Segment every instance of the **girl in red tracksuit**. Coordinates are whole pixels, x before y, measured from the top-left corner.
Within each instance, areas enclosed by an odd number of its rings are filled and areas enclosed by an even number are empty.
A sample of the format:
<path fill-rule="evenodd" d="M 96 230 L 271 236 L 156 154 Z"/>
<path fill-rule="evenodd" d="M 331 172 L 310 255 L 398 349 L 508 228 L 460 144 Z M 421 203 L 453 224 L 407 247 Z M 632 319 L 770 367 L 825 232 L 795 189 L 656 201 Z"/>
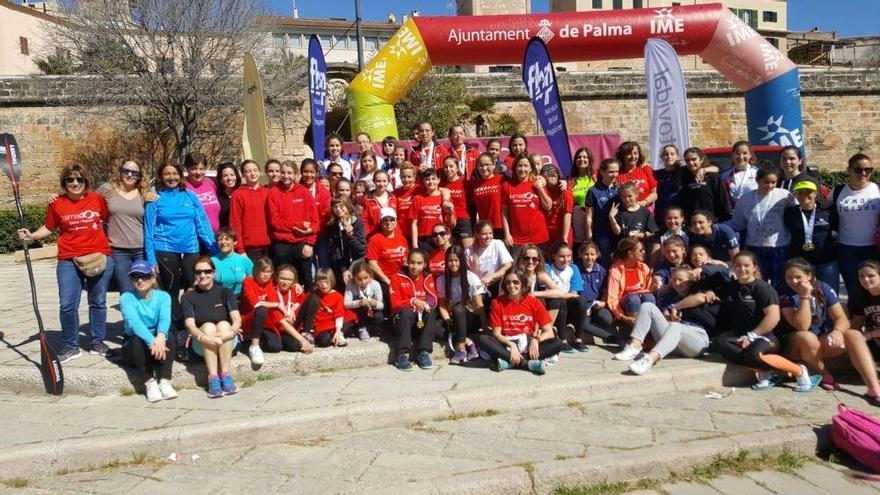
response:
<path fill-rule="evenodd" d="M 281 351 L 311 353 L 314 347 L 294 328 L 295 315 L 305 299 L 305 293 L 296 282 L 296 273 L 292 266 L 286 265 L 279 267 L 273 283 L 273 264 L 269 258 L 260 258 L 254 265 L 254 276 L 244 280 L 239 307 L 242 317 L 242 328 L 251 342 L 248 354 L 254 364 L 260 366 L 263 362 L 263 351 L 273 353 Z"/>
<path fill-rule="evenodd" d="M 294 169 L 291 163 L 282 164 L 281 179 L 278 185 L 270 189 L 267 202 L 267 211 L 275 265 L 290 264 L 296 267 L 298 278 L 308 292 L 313 288 L 311 272 L 317 233 L 320 227 L 320 220 L 316 201 L 306 186 L 294 183 Z"/>
<path fill-rule="evenodd" d="M 393 322 L 397 344 L 397 367 L 403 371 L 411 371 L 410 354 L 413 350 L 412 345 L 413 334 L 417 334 L 418 338 L 416 362 L 421 369 L 429 369 L 433 367 L 431 356 L 436 319 L 435 310 L 437 303 L 435 283 L 433 277 L 425 271 L 427 263 L 427 254 L 418 248 L 409 253 L 405 269 L 391 277 L 390 291 L 391 313 L 395 315 Z"/>
<path fill-rule="evenodd" d="M 465 132 L 464 127 L 460 125 L 455 125 L 450 128 L 448 133 L 449 143 L 440 149 L 441 163 L 444 166 L 446 158 L 451 157 L 456 158 L 459 169 L 459 174 L 464 177 L 465 181 L 469 182 L 473 179 L 479 152 L 477 148 L 468 145 L 464 143 Z"/>
<path fill-rule="evenodd" d="M 247 255 L 254 262 L 269 255 L 270 238 L 266 207 L 269 190 L 259 184 L 261 173 L 259 165 L 254 160 L 244 160 L 241 165 L 240 169 L 244 182 L 243 186 L 238 188 L 232 195 L 230 208 L 229 225 L 237 234 L 236 252 Z"/>
<path fill-rule="evenodd" d="M 343 333 L 343 328 L 345 316 L 344 301 L 342 294 L 335 290 L 336 282 L 333 270 L 328 268 L 322 268 L 317 271 L 315 282 L 315 290 L 306 300 L 297 317 L 296 327 L 301 328 L 303 333 L 313 335 L 315 345 L 319 347 L 343 347 L 348 345 Z"/>
<path fill-rule="evenodd" d="M 397 197 L 388 192 L 389 177 L 387 172 L 383 171 L 376 171 L 373 176 L 373 181 L 376 187 L 374 191 L 362 199 L 361 218 L 364 224 L 367 239 L 381 230 L 380 213 L 381 209 L 385 207 L 389 207 L 397 210 L 398 204 Z"/>

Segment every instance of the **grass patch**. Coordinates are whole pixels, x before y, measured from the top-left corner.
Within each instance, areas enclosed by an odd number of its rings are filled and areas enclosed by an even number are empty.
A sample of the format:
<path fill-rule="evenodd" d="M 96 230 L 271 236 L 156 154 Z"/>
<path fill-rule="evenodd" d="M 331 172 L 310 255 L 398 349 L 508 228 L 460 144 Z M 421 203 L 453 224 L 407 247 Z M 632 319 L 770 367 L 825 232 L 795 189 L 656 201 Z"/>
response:
<path fill-rule="evenodd" d="M 3 480 L 2 482 L 6 487 L 11 488 L 23 488 L 28 486 L 30 482 L 29 478 L 17 477 L 19 478 L 14 478 Z"/>
<path fill-rule="evenodd" d="M 442 433 L 442 431 L 421 421 L 414 423 L 409 425 L 408 428 L 414 431 L 424 432 L 431 433 Z"/>
<path fill-rule="evenodd" d="M 579 411 L 582 415 L 586 416 L 587 414 L 587 409 L 585 405 L 579 402 L 575 401 L 570 401 L 566 402 L 566 407 Z"/>
<path fill-rule="evenodd" d="M 465 414 L 455 413 L 445 416 L 438 417 L 433 420 L 437 422 L 450 421 L 457 421 L 465 419 L 469 419 L 485 417 L 492 417 L 501 414 L 500 411 L 493 409 L 487 409 L 483 411 L 477 411 Z"/>
<path fill-rule="evenodd" d="M 751 453 L 747 451 L 743 451 L 730 455 L 717 455 L 708 463 L 694 467 L 682 473 L 671 473 L 668 477 L 660 479 L 652 478 L 647 478 L 636 481 L 628 481 L 610 482 L 606 480 L 595 484 L 566 487 L 558 487 L 552 491 L 552 495 L 616 495 L 637 490 L 659 490 L 662 484 L 688 481 L 706 484 L 711 480 L 725 475 L 740 476 L 751 471 L 778 471 L 788 473 L 792 473 L 804 465 L 811 457 L 786 450 L 780 453 Z"/>
<path fill-rule="evenodd" d="M 120 388 L 118 392 L 120 396 L 131 396 L 135 394 L 136 392 L 134 388 L 130 386 L 124 386 Z"/>
<path fill-rule="evenodd" d="M 73 469 L 65 468 L 55 471 L 54 476 L 62 476 L 74 473 L 86 473 L 88 472 L 114 470 L 127 467 L 134 467 L 148 465 L 158 465 L 161 461 L 157 458 L 145 452 L 133 452 L 131 458 L 126 460 L 122 459 L 113 459 L 100 465 L 90 465 L 85 467 Z"/>

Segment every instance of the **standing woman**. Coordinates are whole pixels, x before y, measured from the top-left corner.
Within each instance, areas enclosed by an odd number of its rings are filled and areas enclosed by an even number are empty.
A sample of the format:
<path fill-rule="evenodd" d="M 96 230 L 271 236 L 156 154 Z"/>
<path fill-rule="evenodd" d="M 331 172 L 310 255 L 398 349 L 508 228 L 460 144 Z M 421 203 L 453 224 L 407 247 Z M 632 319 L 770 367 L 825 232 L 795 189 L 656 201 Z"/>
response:
<path fill-rule="evenodd" d="M 314 159 L 306 158 L 301 163 L 298 169 L 294 168 L 293 169 L 296 175 L 297 169 L 299 174 L 294 176 L 294 182 L 298 182 L 307 188 L 316 204 L 318 215 L 321 221 L 324 222 L 328 220 L 330 215 L 330 205 L 331 195 L 327 188 L 320 184 L 317 180 L 318 165 Z"/>
<path fill-rule="evenodd" d="M 281 162 L 275 159 L 268 159 L 265 165 L 265 171 L 268 181 L 267 187 L 271 188 L 275 186 L 280 182 L 281 174 Z M 294 168 L 296 168 L 297 182 L 299 173 L 298 168 L 294 164 Z"/>
<path fill-rule="evenodd" d="M 745 231 L 746 249 L 754 253 L 759 261 L 762 275 L 775 287 L 781 288 L 784 284 L 783 275 L 785 262 L 787 258 L 791 235 L 784 222 L 784 212 L 787 207 L 797 205 L 796 200 L 788 190 L 776 187 L 782 174 L 777 167 L 761 168 L 757 174 L 758 189 L 745 194 L 736 205 L 733 218 L 729 223 L 732 228 L 740 232 Z"/>
<path fill-rule="evenodd" d="M 381 227 L 379 215 L 380 211 L 384 208 L 389 207 L 397 210 L 397 198 L 389 192 L 389 177 L 387 172 L 383 171 L 376 171 L 373 177 L 375 186 L 375 190 L 365 196 L 362 202 L 362 211 L 361 215 L 363 222 L 364 229 L 368 237 L 378 232 Z"/>
<path fill-rule="evenodd" d="M 679 196 L 679 200 L 685 211 L 685 216 L 689 217 L 692 213 L 699 210 L 712 212 L 717 220 L 723 222 L 730 218 L 730 207 L 728 194 L 722 181 L 717 174 L 706 174 L 704 168 L 709 162 L 701 149 L 692 147 L 686 150 L 683 156 L 687 172 L 684 175 L 683 188 Z"/>
<path fill-rule="evenodd" d="M 559 354 L 563 346 L 560 340 L 555 336 L 552 325 L 552 319 L 545 308 L 534 296 L 530 295 L 528 276 L 520 271 L 511 268 L 503 277 L 504 295 L 492 301 L 490 316 L 490 323 L 492 334 L 481 334 L 478 339 L 478 346 L 492 357 L 495 371 L 499 372 L 513 367 L 529 370 L 538 375 L 542 375 L 546 372 L 543 360 Z"/>
<path fill-rule="evenodd" d="M 677 308 L 681 310 L 697 307 L 702 304 L 720 302 L 722 311 L 716 321 L 721 332 L 714 341 L 715 346 L 724 358 L 733 363 L 756 369 L 757 382 L 751 388 L 764 391 L 774 386 L 779 379 L 779 372 L 785 372 L 797 377 L 796 392 L 812 392 L 821 380 L 820 375 L 812 376 L 804 365 L 798 365 L 779 355 L 779 343 L 774 331 L 780 321 L 779 297 L 773 288 L 761 279 L 761 272 L 756 255 L 744 250 L 733 259 L 733 269 L 736 279 L 724 283 L 715 290 L 696 293 L 676 303 Z"/>
<path fill-rule="evenodd" d="M 521 154 L 515 157 L 513 166 L 514 174 L 512 180 L 503 184 L 502 189 L 502 219 L 504 230 L 504 241 L 512 252 L 518 251 L 520 246 L 528 244 L 544 245 L 549 241 L 549 235 L 543 212 L 551 209 L 553 205 L 552 200 L 546 190 L 546 180 L 538 175 L 535 163 L 525 154 Z"/>
<path fill-rule="evenodd" d="M 59 230 L 58 249 L 58 261 L 56 269 L 60 305 L 59 309 L 63 346 L 59 359 L 61 363 L 81 357 L 78 340 L 79 324 L 79 306 L 83 289 L 87 291 L 89 307 L 90 353 L 105 356 L 109 349 L 103 341 L 106 333 L 106 294 L 109 282 L 114 273 L 114 262 L 104 227 L 109 215 L 106 202 L 102 195 L 89 191 L 89 180 L 86 168 L 78 164 L 71 164 L 61 171 L 60 182 L 63 192 L 48 207 L 44 224 L 34 232 L 24 229 L 17 231 L 20 239 L 29 242 L 41 240 Z"/>
<path fill-rule="evenodd" d="M 681 166 L 679 151 L 675 145 L 669 144 L 663 147 L 661 151 L 661 156 L 664 168 L 654 171 L 655 178 L 657 182 L 657 190 L 658 198 L 655 205 L 655 209 L 654 213 L 658 223 L 665 218 L 666 211 L 669 206 L 677 205 L 681 204 L 678 197 L 684 180 L 685 168 Z"/>
<path fill-rule="evenodd" d="M 181 168 L 176 164 L 167 164 L 158 168 L 155 183 L 159 198 L 155 201 L 147 204 L 145 209 L 144 232 L 146 258 L 158 273 L 160 285 L 170 295 L 172 302 L 172 317 L 177 329 L 182 329 L 182 314 L 179 299 L 181 290 L 185 290 L 193 285 L 195 278 L 192 267 L 201 250 L 205 249 L 216 255 L 218 247 L 208 218 L 195 193 L 186 189 Z"/>
<path fill-rule="evenodd" d="M 208 398 L 216 398 L 237 393 L 238 389 L 234 384 L 230 371 L 230 366 L 233 350 L 238 344 L 237 334 L 241 327 L 241 319 L 236 300 L 232 291 L 214 282 L 214 265 L 210 258 L 203 256 L 197 259 L 193 266 L 197 279 L 194 289 L 185 293 L 181 299 L 185 321 L 185 327 L 193 339 L 192 350 L 198 355 L 203 357 L 208 371 Z"/>
<path fill-rule="evenodd" d="M 217 183 L 211 179 L 206 179 L 206 175 L 208 168 L 207 159 L 202 153 L 187 153 L 184 159 L 184 167 L 187 173 L 185 183 L 186 189 L 192 192 L 196 195 L 204 210 L 210 223 L 212 231 L 216 234 L 220 226 L 219 218 L 221 207 L 217 194 Z"/>
<path fill-rule="evenodd" d="M 609 158 L 601 162 L 599 172 L 600 180 L 594 187 L 589 190 L 585 201 L 584 224 L 584 231 L 585 241 L 591 241 L 597 244 L 601 256 L 600 264 L 607 269 L 611 264 L 611 254 L 614 250 L 617 236 L 613 231 L 610 222 L 610 212 L 613 205 L 620 201 L 617 186 L 617 178 L 619 174 L 620 164 L 616 159 Z"/>
<path fill-rule="evenodd" d="M 129 159 L 122 162 L 110 182 L 101 185 L 96 191 L 105 198 L 109 216 L 107 223 L 107 233 L 114 263 L 114 277 L 120 294 L 134 290 L 128 273 L 133 262 L 145 259 L 144 248 L 144 215 L 146 198 L 154 196 L 148 192 L 147 181 L 139 164 Z"/>
<path fill-rule="evenodd" d="M 735 206 L 739 199 L 748 192 L 756 190 L 758 186 L 756 176 L 759 169 L 752 164 L 754 158 L 751 146 L 748 141 L 738 141 L 733 146 L 731 152 L 732 167 L 722 172 L 721 176 L 728 188 L 731 205 Z"/>
<path fill-rule="evenodd" d="M 508 155 L 504 160 L 508 170 L 511 171 L 511 176 L 515 175 L 515 172 L 513 172 L 515 159 L 520 155 L 529 155 L 527 139 L 523 134 L 516 133 L 510 137 L 508 145 Z"/>
<path fill-rule="evenodd" d="M 231 207 L 231 195 L 238 189 L 242 182 L 242 179 L 238 170 L 232 162 L 225 162 L 218 165 L 217 176 L 217 196 L 220 204 L 219 221 L 220 228 L 229 226 Z"/>
<path fill-rule="evenodd" d="M 308 292 L 312 287 L 312 264 L 317 233 L 320 227 L 317 203 L 306 185 L 294 183 L 294 168 L 286 163 L 282 165 L 280 184 L 269 191 L 267 202 L 267 210 L 274 262 L 276 266 L 291 264 L 296 268 L 299 280 Z"/>
<path fill-rule="evenodd" d="M 645 161 L 645 157 L 639 144 L 632 141 L 621 143 L 616 152 L 616 156 L 617 160 L 620 165 L 620 172 L 617 179 L 619 183 L 633 182 L 637 185 L 639 193 L 637 198 L 639 206 L 651 207 L 658 197 L 657 190 L 657 183 L 650 164 Z"/>
<path fill-rule="evenodd" d="M 350 268 L 355 261 L 364 257 L 366 253 L 367 240 L 365 234 L 365 229 L 362 221 L 355 213 L 354 208 L 347 198 L 336 197 L 331 200 L 331 208 L 332 216 L 324 228 L 324 233 L 328 246 L 329 264 L 332 268 L 338 284 L 336 289 L 342 291 L 351 279 Z"/>
<path fill-rule="evenodd" d="M 494 231 L 494 236 L 499 239 L 503 239 L 502 204 L 502 186 L 505 179 L 504 175 L 496 172 L 496 163 L 491 153 L 484 153 L 479 156 L 477 163 L 477 175 L 473 184 L 473 201 L 479 221 L 488 221 Z"/>
<path fill-rule="evenodd" d="M 329 170 L 330 164 L 337 164 L 341 167 L 343 176 L 347 179 L 351 180 L 352 176 L 352 164 L 349 160 L 342 156 L 343 146 L 343 139 L 338 135 L 334 133 L 328 136 L 325 141 L 325 147 L 328 158 L 322 162 L 322 166 L 321 175 L 325 175 Z"/>
<path fill-rule="evenodd" d="M 805 259 L 814 266 L 816 278 L 831 287 L 836 294 L 839 290 L 839 274 L 836 250 L 836 242 L 832 234 L 831 221 L 831 212 L 827 209 L 820 206 L 817 202 L 819 188 L 817 183 L 808 178 L 803 178 L 795 183 L 792 187 L 792 191 L 798 202 L 798 206 L 789 206 L 784 213 L 784 223 L 791 233 L 791 241 L 789 257 Z"/>
<path fill-rule="evenodd" d="M 571 218 L 575 249 L 585 241 L 584 224 L 584 209 L 588 191 L 596 184 L 594 168 L 594 159 L 592 151 L 587 147 L 582 147 L 575 151 L 572 161 L 573 165 L 569 179 L 574 205 Z"/>
<path fill-rule="evenodd" d="M 479 153 L 478 148 L 468 145 L 464 142 L 465 130 L 462 125 L 454 125 L 448 129 L 448 135 L 449 143 L 441 147 L 440 151 L 445 168 L 445 160 L 450 157 L 455 157 L 459 175 L 468 182 L 473 178 Z"/>
<path fill-rule="evenodd" d="M 791 191 L 794 183 L 803 178 L 804 178 L 803 167 L 803 152 L 799 147 L 792 145 L 788 145 L 782 149 L 779 155 L 779 166 L 783 172 L 783 174 L 777 187 Z"/>
<path fill-rule="evenodd" d="M 125 334 L 122 349 L 122 355 L 125 362 L 136 369 L 145 387 L 147 402 L 156 402 L 163 399 L 175 399 L 178 395 L 171 382 L 175 346 L 174 339 L 169 337 L 171 322 L 171 298 L 166 292 L 154 289 L 155 276 L 151 265 L 142 259 L 132 265 L 129 272 L 130 282 L 137 289 L 122 294 L 120 298 L 120 307 L 123 317 Z"/>
<path fill-rule="evenodd" d="M 367 149 L 361 153 L 358 161 L 355 165 L 354 181 L 364 181 L 367 185 L 367 191 L 374 191 L 376 186 L 373 180 L 374 175 L 379 169 L 377 164 L 378 162 L 378 157 L 372 149 Z"/>
<path fill-rule="evenodd" d="M 448 190 L 449 200 L 452 204 L 456 220 L 453 229 L 456 238 L 466 247 L 472 243 L 473 237 L 471 222 L 469 201 L 471 197 L 470 180 L 461 173 L 460 163 L 457 157 L 451 155 L 444 158 L 443 163 L 443 187 Z"/>
<path fill-rule="evenodd" d="M 407 238 L 411 237 L 412 226 L 415 216 L 413 209 L 413 204 L 416 197 L 422 190 L 421 185 L 417 184 L 416 178 L 417 170 L 411 163 L 405 162 L 400 166 L 399 175 L 401 186 L 393 191 L 397 204 L 398 223 L 400 230 Z"/>
<path fill-rule="evenodd" d="M 570 189 L 562 187 L 558 170 L 555 165 L 549 164 L 542 167 L 541 176 L 546 180 L 547 190 L 552 202 L 551 208 L 544 212 L 550 243 L 554 245 L 559 242 L 564 242 L 570 246 L 575 242 L 572 229 L 572 215 L 574 207 L 574 199 Z"/>
<path fill-rule="evenodd" d="M 843 186 L 837 186 L 832 195 L 832 228 L 838 231 L 838 247 L 837 251 L 839 266 L 848 294 L 858 293 L 857 265 L 863 260 L 878 259 L 878 250 L 875 240 L 876 227 L 880 218 L 880 187 L 870 179 L 874 170 L 870 157 L 858 152 L 849 159 L 847 170 L 848 174 L 848 183 Z"/>
<path fill-rule="evenodd" d="M 241 254 L 246 254 L 253 262 L 269 255 L 270 242 L 266 207 L 269 189 L 260 185 L 260 168 L 254 160 L 244 160 L 241 165 L 241 172 L 244 179 L 244 186 L 238 188 L 232 195 L 230 208 L 229 225 L 237 234 L 236 251 Z"/>

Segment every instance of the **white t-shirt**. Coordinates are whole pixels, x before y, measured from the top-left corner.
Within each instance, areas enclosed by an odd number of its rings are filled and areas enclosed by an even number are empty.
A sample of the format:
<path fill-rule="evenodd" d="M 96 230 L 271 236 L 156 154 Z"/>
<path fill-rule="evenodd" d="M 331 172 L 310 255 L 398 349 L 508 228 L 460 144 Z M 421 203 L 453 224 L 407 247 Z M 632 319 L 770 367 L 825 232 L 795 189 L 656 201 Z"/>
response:
<path fill-rule="evenodd" d="M 344 179 L 352 180 L 352 163 L 348 160 L 343 157 L 333 160 L 327 159 L 322 162 L 322 168 L 321 175 L 327 175 L 327 170 L 331 164 L 335 163 L 340 165 L 342 167 Z"/>
<path fill-rule="evenodd" d="M 759 199 L 757 190 L 746 192 L 736 205 L 733 219 L 728 223 L 733 229 L 738 231 L 747 230 L 746 245 L 760 247 L 781 247 L 788 246 L 791 241 L 791 235 L 784 223 L 784 211 L 787 206 L 797 205 L 797 199 L 786 189 L 774 188 L 764 197 Z"/>
<path fill-rule="evenodd" d="M 481 278 L 492 274 L 501 269 L 504 264 L 513 262 L 513 259 L 503 242 L 497 239 L 493 239 L 481 252 L 477 254 L 474 246 L 467 248 L 466 253 L 468 260 L 469 269 L 474 272 Z M 477 258 L 477 265 L 475 268 L 474 259 Z"/>
<path fill-rule="evenodd" d="M 874 244 L 874 238 L 878 223 L 878 216 L 880 216 L 880 188 L 873 182 L 866 187 L 858 191 L 853 191 L 848 184 L 843 187 L 838 197 L 836 206 L 839 217 L 838 237 L 838 244 L 849 246 L 869 246 Z"/>
<path fill-rule="evenodd" d="M 735 204 L 746 192 L 757 190 L 757 182 L 756 178 L 758 167 L 751 166 L 745 170 L 735 171 L 731 176 L 729 186 L 729 190 L 730 196 Z"/>
<path fill-rule="evenodd" d="M 451 290 L 451 296 L 447 299 L 445 294 L 446 284 L 445 275 L 440 275 L 436 281 L 436 286 L 438 298 L 447 300 L 452 305 L 458 304 L 462 301 L 461 292 L 461 286 L 460 281 L 456 279 L 452 281 Z M 469 299 L 479 294 L 484 294 L 486 290 L 478 276 L 468 269 L 467 275 L 469 294 Z"/>

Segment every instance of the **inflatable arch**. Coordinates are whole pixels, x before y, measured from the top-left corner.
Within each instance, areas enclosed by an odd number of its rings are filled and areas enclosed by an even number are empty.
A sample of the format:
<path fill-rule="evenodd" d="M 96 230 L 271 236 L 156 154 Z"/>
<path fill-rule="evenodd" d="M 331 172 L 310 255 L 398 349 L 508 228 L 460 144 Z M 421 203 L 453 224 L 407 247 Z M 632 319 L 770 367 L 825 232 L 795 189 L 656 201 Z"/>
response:
<path fill-rule="evenodd" d="M 645 42 L 651 38 L 662 38 L 669 42 L 680 55 L 699 55 L 744 92 L 749 139 L 754 144 L 793 144 L 803 148 L 803 140 L 798 71 L 793 62 L 720 3 L 650 9 L 622 10 L 576 13 L 555 13 L 524 15 L 436 17 L 415 17 L 407 21 L 352 82 L 349 89 L 352 105 L 352 133 L 367 132 L 375 139 L 398 135 L 393 106 L 433 65 L 464 65 L 521 64 L 525 47 L 532 36 L 540 36 L 546 43 L 554 62 L 632 58 L 642 58 Z"/>

